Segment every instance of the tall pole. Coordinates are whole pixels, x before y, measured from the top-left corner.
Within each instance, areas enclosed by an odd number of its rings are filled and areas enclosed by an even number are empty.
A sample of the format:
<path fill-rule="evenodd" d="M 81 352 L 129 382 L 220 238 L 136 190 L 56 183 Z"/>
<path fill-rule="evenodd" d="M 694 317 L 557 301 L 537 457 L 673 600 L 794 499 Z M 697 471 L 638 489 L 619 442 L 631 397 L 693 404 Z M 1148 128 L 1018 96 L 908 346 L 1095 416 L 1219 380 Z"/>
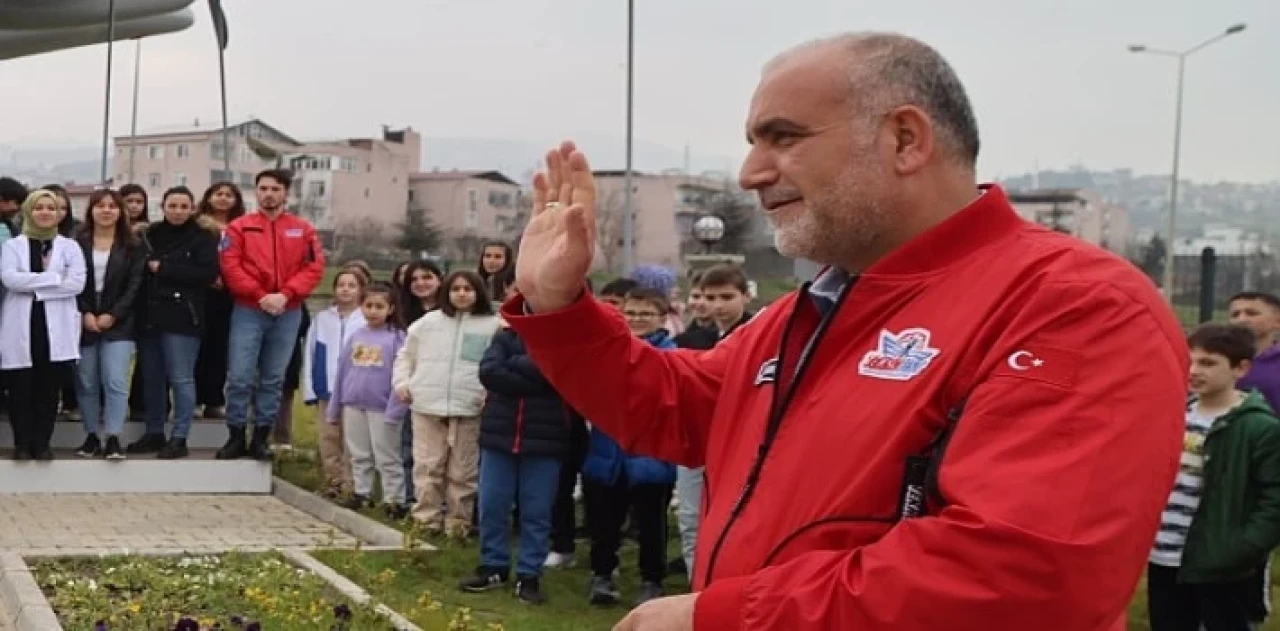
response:
<path fill-rule="evenodd" d="M 140 87 L 141 38 L 136 38 L 133 96 L 128 174 L 129 183 L 136 182 L 135 173 L 136 144 L 137 132 L 138 110 Z"/>
<path fill-rule="evenodd" d="M 633 150 L 633 82 L 634 32 L 634 0 L 628 0 L 627 13 L 627 50 L 626 73 L 626 111 L 624 197 L 623 240 L 623 275 L 629 275 L 634 267 L 634 221 L 632 188 Z"/>
<path fill-rule="evenodd" d="M 224 50 L 220 45 L 218 55 L 219 67 L 220 89 L 222 128 L 222 142 L 224 149 L 224 178 L 234 182 L 236 178 L 232 177 L 230 166 L 230 157 L 231 149 L 229 143 L 229 131 L 228 126 L 226 76 L 225 71 L 225 54 Z"/>
<path fill-rule="evenodd" d="M 1184 75 L 1186 54 L 1178 56 L 1178 69 L 1173 160 L 1170 194 L 1170 200 L 1167 221 L 1167 243 L 1162 282 L 1167 297 L 1172 304 L 1175 292 L 1174 283 L 1176 255 L 1176 219 L 1179 181 L 1180 147 L 1182 120 Z"/>
<path fill-rule="evenodd" d="M 1178 63 L 1173 161 L 1166 231 L 1168 240 L 1164 264 L 1162 283 L 1166 299 L 1173 305 L 1175 296 L 1174 290 L 1176 259 L 1176 219 L 1179 179 L 1180 149 L 1183 103 L 1185 60 L 1191 55 L 1227 37 L 1243 32 L 1247 26 L 1243 23 L 1238 23 L 1229 27 L 1222 32 L 1190 48 L 1180 51 L 1152 48 L 1142 44 L 1130 45 L 1127 49 L 1132 53 L 1143 53 L 1175 58 Z"/>
<path fill-rule="evenodd" d="M 107 163 L 109 149 L 110 107 L 111 101 L 113 50 L 115 27 L 115 0 L 109 0 L 108 7 L 107 42 L 106 71 L 106 86 L 105 90 L 100 173 L 100 183 L 104 186 L 108 184 Z"/>

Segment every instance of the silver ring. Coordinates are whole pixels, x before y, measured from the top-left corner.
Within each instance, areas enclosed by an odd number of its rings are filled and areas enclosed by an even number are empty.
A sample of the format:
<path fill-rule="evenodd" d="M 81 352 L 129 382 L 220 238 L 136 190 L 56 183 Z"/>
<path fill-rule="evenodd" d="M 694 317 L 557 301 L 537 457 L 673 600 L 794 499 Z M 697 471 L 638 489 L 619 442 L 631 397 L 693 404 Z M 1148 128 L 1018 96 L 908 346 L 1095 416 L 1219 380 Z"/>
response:
<path fill-rule="evenodd" d="M 557 210 L 561 208 L 561 204 L 556 201 L 553 201 L 545 203 L 544 210 L 549 211 L 553 211 Z"/>

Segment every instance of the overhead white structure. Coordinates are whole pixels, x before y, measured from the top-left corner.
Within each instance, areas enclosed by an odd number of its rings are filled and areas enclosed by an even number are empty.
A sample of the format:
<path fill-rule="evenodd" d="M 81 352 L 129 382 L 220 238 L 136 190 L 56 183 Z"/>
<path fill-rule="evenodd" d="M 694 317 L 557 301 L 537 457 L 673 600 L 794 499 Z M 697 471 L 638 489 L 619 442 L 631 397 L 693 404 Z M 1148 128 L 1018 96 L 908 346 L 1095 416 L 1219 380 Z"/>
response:
<path fill-rule="evenodd" d="M 100 0 L 0 0 L 0 60 L 26 56 L 107 42 L 109 28 L 108 4 Z M 113 38 L 117 41 L 177 32 L 193 26 L 194 16 L 190 6 L 195 0 L 116 0 Z"/>

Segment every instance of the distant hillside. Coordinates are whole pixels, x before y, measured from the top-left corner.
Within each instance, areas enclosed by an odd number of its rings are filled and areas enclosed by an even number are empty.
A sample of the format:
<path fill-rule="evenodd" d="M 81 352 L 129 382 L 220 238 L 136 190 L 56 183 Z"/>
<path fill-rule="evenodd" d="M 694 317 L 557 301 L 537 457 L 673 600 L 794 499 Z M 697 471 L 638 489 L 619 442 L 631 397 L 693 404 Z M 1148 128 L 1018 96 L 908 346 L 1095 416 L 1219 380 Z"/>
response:
<path fill-rule="evenodd" d="M 1276 224 L 1280 211 L 1280 181 L 1265 183 L 1238 183 L 1234 182 L 1200 183 L 1182 179 L 1179 186 L 1178 212 L 1179 218 L 1179 233 L 1188 236 L 1198 235 L 1204 224 L 1223 224 L 1260 231 L 1280 233 Z M 1164 225 L 1169 199 L 1170 180 L 1168 175 L 1138 175 L 1127 169 L 1108 171 L 1091 171 L 1081 167 L 1065 171 L 1046 171 L 1003 178 L 1000 183 L 1011 189 L 1048 188 L 1088 188 L 1098 191 L 1107 201 L 1125 207 L 1135 228 L 1161 229 Z"/>
<path fill-rule="evenodd" d="M 496 169 L 519 181 L 527 181 L 541 162 L 543 154 L 560 139 L 523 140 L 464 137 L 428 137 L 423 140 L 423 169 Z M 99 177 L 100 149 L 95 147 L 45 147 L 38 145 L 0 145 L 0 174 L 14 176 L 33 182 L 95 182 Z M 634 148 L 634 169 L 647 172 L 658 172 L 668 169 L 682 169 L 685 165 L 684 151 L 637 139 Z M 591 158 L 593 167 L 600 169 L 622 169 L 625 163 L 625 141 L 619 137 L 597 135 L 579 137 L 575 139 Z M 688 161 L 690 172 L 697 173 L 712 171 L 735 174 L 738 164 L 735 158 L 691 152 Z"/>

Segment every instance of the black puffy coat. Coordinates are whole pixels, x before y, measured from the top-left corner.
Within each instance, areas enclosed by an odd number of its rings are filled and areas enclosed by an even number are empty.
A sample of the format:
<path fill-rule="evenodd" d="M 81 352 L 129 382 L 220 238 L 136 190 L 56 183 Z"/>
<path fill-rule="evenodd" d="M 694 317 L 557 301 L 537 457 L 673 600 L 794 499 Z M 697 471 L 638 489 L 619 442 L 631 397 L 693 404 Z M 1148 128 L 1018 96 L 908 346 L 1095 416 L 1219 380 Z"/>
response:
<path fill-rule="evenodd" d="M 205 303 L 208 287 L 219 274 L 216 230 L 202 217 L 193 217 L 179 226 L 163 221 L 150 224 L 142 233 L 147 263 L 159 262 L 155 273 L 146 267 L 144 294 L 146 298 L 143 330 L 193 336 L 203 335 L 205 321 Z"/>
<path fill-rule="evenodd" d="M 510 328 L 503 328 L 494 336 L 479 365 L 479 379 L 488 391 L 481 414 L 480 444 L 482 448 L 533 456 L 565 457 L 569 454 L 573 427 L 582 420 L 561 398 L 550 383 L 546 380 L 527 353 L 523 341 Z"/>

